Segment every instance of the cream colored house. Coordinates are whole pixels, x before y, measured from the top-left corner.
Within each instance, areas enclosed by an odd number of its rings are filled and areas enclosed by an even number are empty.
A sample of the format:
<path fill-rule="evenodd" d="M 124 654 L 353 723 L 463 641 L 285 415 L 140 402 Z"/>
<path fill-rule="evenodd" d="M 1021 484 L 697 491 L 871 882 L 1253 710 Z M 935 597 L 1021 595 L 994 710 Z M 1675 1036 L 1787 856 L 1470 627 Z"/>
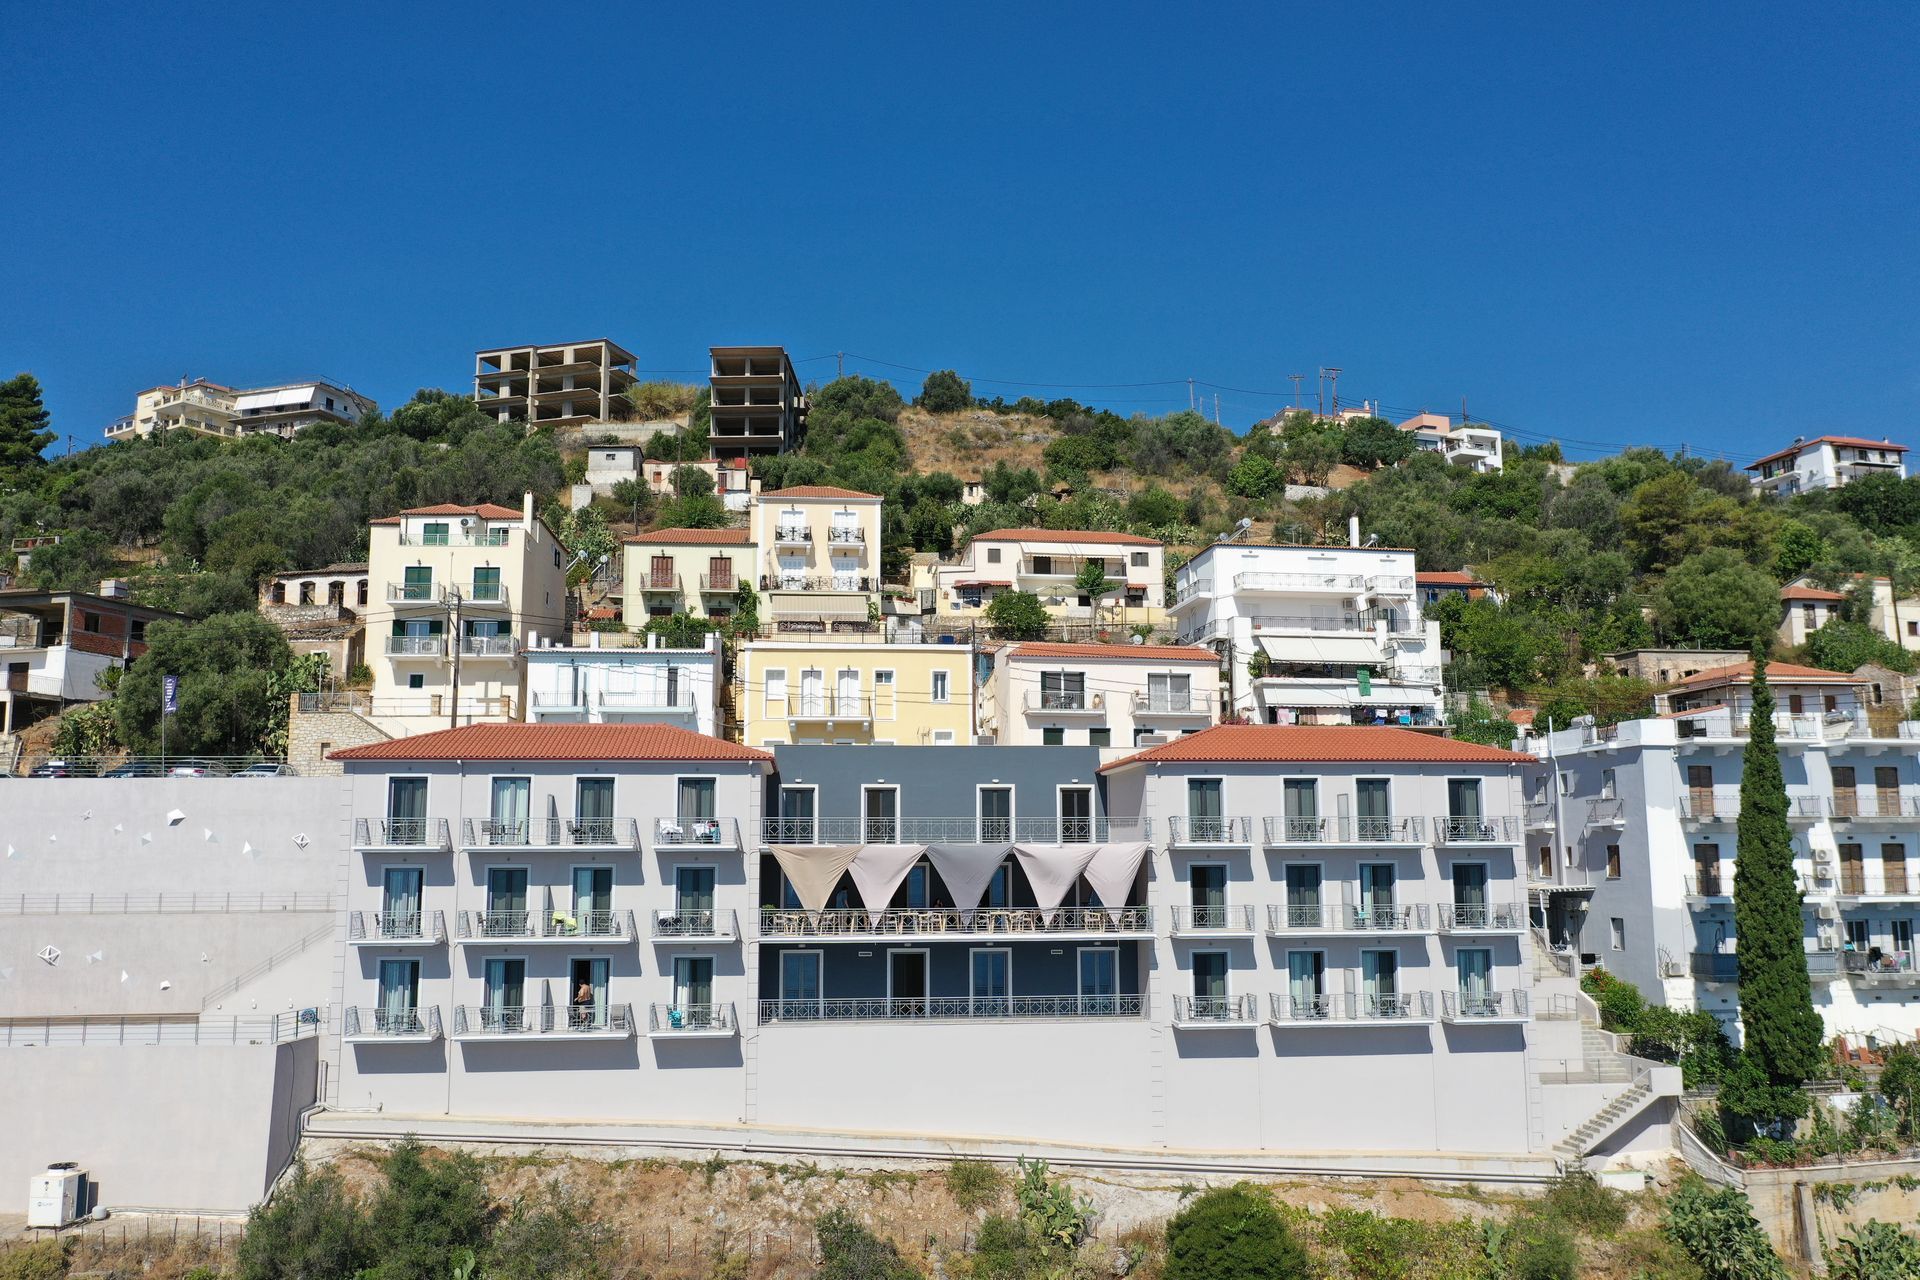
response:
<path fill-rule="evenodd" d="M 754 582 L 755 549 L 746 528 L 714 529 L 667 528 L 648 532 L 624 541 L 623 618 L 629 627 L 644 626 L 647 619 L 682 613 L 695 617 L 728 618 L 734 613 L 739 584 Z"/>
<path fill-rule="evenodd" d="M 970 645 L 867 642 L 853 636 L 843 640 L 823 637 L 817 640 L 756 640 L 741 645 L 736 664 L 735 712 L 749 747 L 790 743 L 934 746 L 970 744 L 974 733 L 973 649 Z"/>
<path fill-rule="evenodd" d="M 570 556 L 535 511 L 530 492 L 519 510 L 495 504 L 429 506 L 370 522 L 369 576 L 374 605 L 368 614 L 368 663 L 374 674 L 369 717 L 391 734 L 402 735 L 464 723 L 525 719 L 525 648 L 566 639 L 566 571 Z"/>
<path fill-rule="evenodd" d="M 756 495 L 749 508 L 752 545 L 758 548 L 762 622 L 775 632 L 868 631 L 878 608 L 881 568 L 881 496 L 828 486 L 798 486 Z"/>
<path fill-rule="evenodd" d="M 915 588 L 932 593 L 934 618 L 947 621 L 978 620 L 993 597 L 1016 589 L 1037 595 L 1054 618 L 1089 629 L 1101 623 L 1121 629 L 1140 624 L 1157 626 L 1165 620 L 1164 543 L 1130 533 L 1020 528 L 978 533 L 952 562 L 916 566 Z M 1098 561 L 1114 589 L 1097 601 L 1077 589 L 1074 581 L 1086 563 Z"/>
<path fill-rule="evenodd" d="M 231 440 L 266 433 L 287 438 L 320 421 L 352 426 L 377 409 L 374 401 L 344 386 L 318 381 L 248 389 L 232 388 L 201 378 L 137 392 L 135 412 L 106 427 L 105 436 L 117 442 L 178 430 Z"/>
<path fill-rule="evenodd" d="M 980 729 L 999 745 L 1086 745 L 1130 750 L 1210 727 L 1220 720 L 1220 656 L 1205 647 L 1027 642 L 998 649 L 993 672 L 981 690 Z"/>
<path fill-rule="evenodd" d="M 1816 587 L 1808 576 L 1801 576 L 1781 589 L 1782 618 L 1777 631 L 1783 643 L 1795 646 L 1804 644 L 1812 633 L 1840 614 L 1847 601 L 1845 593 Z M 1911 596 L 1896 600 L 1889 580 L 1883 576 L 1871 579 L 1871 593 L 1866 625 L 1911 651 L 1920 651 L 1920 600 Z"/>

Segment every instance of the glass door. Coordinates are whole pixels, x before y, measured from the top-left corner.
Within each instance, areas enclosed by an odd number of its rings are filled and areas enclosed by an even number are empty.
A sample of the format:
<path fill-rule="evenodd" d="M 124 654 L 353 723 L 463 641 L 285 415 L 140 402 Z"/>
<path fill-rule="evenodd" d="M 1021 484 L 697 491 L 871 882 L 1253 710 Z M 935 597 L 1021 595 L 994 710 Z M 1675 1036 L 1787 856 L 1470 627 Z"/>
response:
<path fill-rule="evenodd" d="M 888 973 L 889 1015 L 897 1017 L 923 1017 L 928 1012 L 928 953 L 923 950 L 894 949 L 887 953 Z"/>
<path fill-rule="evenodd" d="M 612 902 L 613 869 L 605 866 L 582 866 L 573 868 L 573 885 L 574 911 L 571 933 L 577 936 L 606 937 L 617 933 Z"/>
<path fill-rule="evenodd" d="M 682 838 L 695 844 L 716 844 L 719 840 L 719 825 L 716 820 L 716 778 L 681 778 L 677 784 L 678 824 L 683 833 Z"/>
<path fill-rule="evenodd" d="M 576 817 L 573 830 L 575 843 L 608 844 L 613 842 L 614 778 L 580 778 L 576 784 Z"/>
<path fill-rule="evenodd" d="M 385 870 L 383 877 L 383 908 L 380 919 L 379 937 L 409 939 L 421 937 L 423 932 L 421 908 L 423 869 L 415 867 L 390 867 Z"/>
<path fill-rule="evenodd" d="M 1085 708 L 1085 674 L 1077 672 L 1050 671 L 1041 673 L 1042 691 L 1042 709 L 1047 710 L 1080 710 Z"/>
<path fill-rule="evenodd" d="M 1192 915 L 1192 927 L 1196 929 L 1219 929 L 1227 926 L 1227 867 L 1217 864 L 1198 864 L 1189 868 L 1189 896 Z"/>
<path fill-rule="evenodd" d="M 428 566 L 408 566 L 403 569 L 402 597 L 409 602 L 424 602 L 433 600 L 432 577 L 432 568 Z"/>
<path fill-rule="evenodd" d="M 496 868 L 488 869 L 486 910 L 482 922 L 482 937 L 530 937 L 527 897 L 528 893 L 528 871 L 524 868 Z"/>
<path fill-rule="evenodd" d="M 1486 839 L 1490 835 L 1482 822 L 1480 782 L 1475 779 L 1449 779 L 1447 784 L 1449 805 L 1449 837 L 1459 839 Z"/>
<path fill-rule="evenodd" d="M 714 1023 L 713 958 L 701 956 L 680 956 L 674 960 L 674 999 L 670 1020 L 674 1027 L 710 1028 Z"/>
<path fill-rule="evenodd" d="M 1488 868 L 1484 863 L 1454 864 L 1452 870 L 1455 925 L 1462 928 L 1486 928 L 1491 926 L 1488 893 Z"/>
<path fill-rule="evenodd" d="M 898 843 L 898 793 L 896 788 L 868 787 L 863 792 L 864 840 L 868 843 L 887 844 Z"/>
<path fill-rule="evenodd" d="M 487 828 L 488 843 L 496 845 L 524 845 L 529 843 L 530 778 L 494 778 L 491 785 L 490 821 Z"/>
<path fill-rule="evenodd" d="M 1384 841 L 1394 837 L 1390 803 L 1390 780 L 1379 778 L 1356 780 L 1357 839 L 1364 841 Z"/>
<path fill-rule="evenodd" d="M 1080 843 L 1091 842 L 1097 833 L 1093 813 L 1093 793 L 1089 787 L 1062 787 L 1057 794 L 1060 813 L 1060 827 L 1059 838 L 1061 843 Z"/>
<path fill-rule="evenodd" d="M 1360 901 L 1356 908 L 1356 924 L 1363 928 L 1395 928 L 1395 867 L 1391 864 L 1370 864 L 1359 865 Z"/>
<path fill-rule="evenodd" d="M 1387 1018 L 1401 1016 L 1403 1012 L 1397 989 L 1397 954 L 1389 951 L 1363 950 L 1361 955 L 1363 1015 L 1369 1017 Z"/>
<path fill-rule="evenodd" d="M 505 598 L 501 583 L 501 571 L 499 567 L 475 567 L 472 588 L 472 599 L 477 602 L 503 602 Z"/>
<path fill-rule="evenodd" d="M 1474 948 L 1459 951 L 1457 957 L 1458 996 L 1464 1016 L 1475 1017 L 1496 1016 L 1499 1012 L 1492 984 L 1492 954 L 1490 950 Z"/>
<path fill-rule="evenodd" d="M 1294 951 L 1288 953 L 1290 1015 L 1297 1020 L 1329 1017 L 1330 1011 L 1325 991 L 1325 954 L 1318 951 Z"/>
<path fill-rule="evenodd" d="M 1217 779 L 1188 780 L 1188 822 L 1190 827 L 1189 838 L 1191 842 L 1217 842 L 1224 839 L 1222 782 Z"/>
<path fill-rule="evenodd" d="M 706 935 L 715 933 L 715 903 L 716 867 L 678 867 L 675 872 L 675 917 L 679 930 L 687 934 Z"/>
<path fill-rule="evenodd" d="M 525 975 L 525 961 L 520 959 L 490 958 L 484 961 L 482 1025 L 486 1030 L 496 1032 L 517 1032 L 525 1029 L 524 985 Z"/>
<path fill-rule="evenodd" d="M 1013 839 L 1012 805 L 1014 792 L 1008 787 L 986 787 L 979 790 L 979 823 L 978 838 L 981 843 L 1011 843 Z"/>
<path fill-rule="evenodd" d="M 1319 840 L 1321 834 L 1317 803 L 1317 782 L 1312 779 L 1289 778 L 1284 780 L 1284 839 L 1290 842 L 1310 842 Z"/>
<path fill-rule="evenodd" d="M 780 843 L 813 843 L 816 834 L 815 811 L 816 791 L 811 788 L 782 787 L 779 796 L 779 813 L 776 834 Z"/>
<path fill-rule="evenodd" d="M 1322 894 L 1322 869 L 1317 865 L 1296 865 L 1287 865 L 1285 873 L 1287 926 L 1296 929 L 1323 928 L 1326 922 Z"/>
<path fill-rule="evenodd" d="M 971 1008 L 974 1016 L 1005 1016 L 1011 1013 L 1010 988 L 1010 950 L 980 948 L 971 951 Z"/>
<path fill-rule="evenodd" d="M 1228 955 L 1224 952 L 1197 952 L 1192 955 L 1192 1015 L 1199 1019 L 1220 1020 L 1231 1016 L 1231 1004 L 1228 993 Z"/>
<path fill-rule="evenodd" d="M 780 999 L 782 1007 L 781 1017 L 818 1017 L 818 1006 L 821 999 L 821 955 L 816 952 L 783 952 L 780 957 Z"/>
<path fill-rule="evenodd" d="M 426 826 L 427 778 L 393 778 L 389 783 L 387 842 L 393 845 L 413 845 L 426 843 Z"/>
<path fill-rule="evenodd" d="M 1118 952 L 1115 948 L 1095 947 L 1081 949 L 1078 954 L 1080 1013 L 1112 1015 L 1118 1011 Z"/>
<path fill-rule="evenodd" d="M 570 964 L 570 984 L 571 996 L 568 1009 L 568 1026 L 570 1030 L 584 1031 L 606 1029 L 609 1025 L 608 985 L 610 972 L 610 960 L 604 957 L 587 957 L 573 959 Z"/>
<path fill-rule="evenodd" d="M 420 1032 L 421 1027 L 418 1016 L 418 961 L 413 959 L 382 959 L 379 964 L 379 986 L 378 1005 L 375 1011 L 375 1028 L 380 1034 L 400 1035 Z"/>

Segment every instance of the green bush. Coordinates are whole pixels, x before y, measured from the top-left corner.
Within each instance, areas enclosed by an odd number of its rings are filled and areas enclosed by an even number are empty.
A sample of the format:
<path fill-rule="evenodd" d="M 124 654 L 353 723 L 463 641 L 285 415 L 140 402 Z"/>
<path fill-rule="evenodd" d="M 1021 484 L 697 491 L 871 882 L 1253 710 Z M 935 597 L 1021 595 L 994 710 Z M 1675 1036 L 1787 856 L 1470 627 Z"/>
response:
<path fill-rule="evenodd" d="M 987 1161 L 961 1158 L 953 1160 L 946 1171 L 945 1180 L 949 1192 L 958 1206 L 965 1211 L 971 1212 L 992 1203 L 998 1196 L 1006 1181 L 1004 1170 Z"/>
<path fill-rule="evenodd" d="M 395 1146 L 383 1163 L 385 1181 L 367 1206 L 367 1249 L 375 1264 L 366 1269 L 360 1280 L 444 1280 L 451 1262 L 464 1251 L 483 1254 L 496 1216 L 476 1160 L 461 1152 L 429 1159 L 418 1139 L 408 1137 Z"/>
<path fill-rule="evenodd" d="M 237 1280 L 315 1280 L 354 1275 L 372 1259 L 362 1206 L 349 1195 L 341 1178 L 331 1169 L 315 1170 L 301 1163 L 271 1201 L 253 1209 L 236 1257 Z"/>
<path fill-rule="evenodd" d="M 1212 1189 L 1195 1198 L 1168 1223 L 1164 1280 L 1292 1280 L 1312 1274 L 1306 1252 L 1292 1235 L 1267 1193 L 1252 1184 L 1240 1183 L 1230 1187 Z"/>
<path fill-rule="evenodd" d="M 819 1216 L 814 1225 L 821 1261 L 816 1280 L 920 1280 L 920 1274 L 900 1257 L 894 1245 L 877 1237 L 845 1209 L 833 1209 Z"/>
<path fill-rule="evenodd" d="M 1889 1223 L 1876 1220 L 1849 1228 L 1824 1252 L 1829 1280 L 1911 1280 L 1920 1274 L 1920 1239 Z"/>
<path fill-rule="evenodd" d="M 1052 620 L 1045 607 L 1036 595 L 1021 591 L 1002 591 L 985 607 L 984 616 L 995 637 L 1004 640 L 1036 640 L 1044 637 Z"/>
<path fill-rule="evenodd" d="M 1611 1235 L 1624 1225 L 1628 1211 L 1624 1197 L 1600 1184 L 1591 1174 L 1584 1171 L 1572 1171 L 1563 1176 L 1548 1190 L 1543 1207 L 1548 1217 L 1581 1230 L 1605 1236 Z"/>
<path fill-rule="evenodd" d="M 69 1272 L 73 1238 L 66 1238 L 41 1241 L 0 1252 L 0 1280 L 63 1280 Z"/>
<path fill-rule="evenodd" d="M 1668 1201 L 1664 1230 L 1684 1251 L 1708 1280 L 1786 1280 L 1787 1272 L 1752 1213 L 1747 1196 L 1733 1188 L 1715 1188 L 1696 1176 L 1690 1176 L 1680 1184 Z"/>
<path fill-rule="evenodd" d="M 1576 1280 L 1579 1258 L 1573 1237 L 1565 1228 L 1554 1222 L 1533 1219 L 1520 1224 L 1508 1253 L 1507 1267 L 1510 1280 Z"/>
<path fill-rule="evenodd" d="M 984 1219 L 975 1240 L 974 1251 L 968 1263 L 968 1274 L 976 1280 L 1022 1280 L 1047 1274 L 1054 1252 L 1032 1232 L 1022 1219 L 991 1215 Z"/>
<path fill-rule="evenodd" d="M 494 1231 L 483 1274 L 487 1280 L 602 1280 L 609 1275 L 608 1259 L 614 1242 L 609 1227 L 593 1218 L 586 1200 L 566 1190 L 557 1180 L 549 1183 L 542 1196 L 517 1199 L 510 1214 Z"/>
<path fill-rule="evenodd" d="M 1333 1209 L 1323 1218 L 1323 1238 L 1345 1255 L 1348 1268 L 1358 1280 L 1410 1280 L 1418 1275 L 1424 1252 L 1424 1232 L 1420 1224 L 1403 1219 L 1385 1217 L 1363 1210 Z"/>

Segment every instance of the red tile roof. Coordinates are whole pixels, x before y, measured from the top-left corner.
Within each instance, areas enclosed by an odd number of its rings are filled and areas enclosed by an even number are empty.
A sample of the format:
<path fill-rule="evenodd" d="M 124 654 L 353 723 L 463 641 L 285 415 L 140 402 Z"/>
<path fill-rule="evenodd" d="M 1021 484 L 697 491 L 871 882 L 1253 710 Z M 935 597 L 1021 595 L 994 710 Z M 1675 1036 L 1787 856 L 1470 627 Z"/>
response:
<path fill-rule="evenodd" d="M 1837 602 L 1846 600 L 1845 594 L 1802 585 L 1791 585 L 1781 589 L 1780 596 L 1782 600 L 1822 601 Z"/>
<path fill-rule="evenodd" d="M 1034 528 L 1009 528 L 975 534 L 972 540 L 1019 541 L 1157 546 L 1163 545 L 1159 540 L 1126 533 L 1108 531 L 1058 530 Z"/>
<path fill-rule="evenodd" d="M 1529 708 L 1517 708 L 1510 710 L 1507 714 L 1508 720 L 1518 726 L 1532 726 L 1535 722 L 1537 713 L 1535 709 Z"/>
<path fill-rule="evenodd" d="M 655 530 L 625 539 L 625 544 L 670 545 L 748 545 L 750 532 L 743 528 L 697 529 L 675 527 Z"/>
<path fill-rule="evenodd" d="M 781 498 L 860 499 L 878 499 L 880 495 L 831 486 L 803 485 L 774 491 L 763 492 L 760 496 L 763 501 Z"/>
<path fill-rule="evenodd" d="M 508 723 L 471 725 L 343 749 L 329 754 L 332 760 L 439 761 L 443 760 L 688 761 L 773 761 L 772 753 L 700 734 L 676 726 L 653 724 Z"/>
<path fill-rule="evenodd" d="M 1888 441 L 1846 436 L 1821 436 L 1806 440 L 1766 456 L 1749 465 L 1746 469 L 1755 469 L 1775 460 L 1795 456 L 1804 450 L 1824 443 L 1840 447 L 1867 448 L 1889 450 L 1903 453 L 1908 451 L 1906 446 L 1892 443 Z"/>
<path fill-rule="evenodd" d="M 1204 662 L 1217 665 L 1221 657 L 1212 650 L 1196 646 L 1169 646 L 1081 643 L 1025 642 L 1014 646 L 1009 656 L 1015 658 L 1077 658 Z"/>
<path fill-rule="evenodd" d="M 1857 684 L 1861 682 L 1852 675 L 1787 663 L 1770 663 L 1767 668 L 1767 677 L 1770 683 L 1836 683 Z M 1677 682 L 1675 687 L 1688 688 L 1705 687 L 1717 685 L 1751 683 L 1753 673 L 1750 661 L 1700 671 Z"/>
<path fill-rule="evenodd" d="M 523 514 L 521 510 L 492 503 L 465 505 L 445 503 L 405 510 L 398 514 L 404 516 L 456 516 L 463 515 L 491 519 L 519 519 Z"/>
<path fill-rule="evenodd" d="M 1221 725 L 1148 749 L 1101 767 L 1102 773 L 1137 763 L 1172 762 L 1209 763 L 1459 763 L 1513 764 L 1534 762 L 1534 756 L 1394 727 L 1336 726 Z"/>
<path fill-rule="evenodd" d="M 1416 572 L 1415 576 L 1416 584 L 1423 585 L 1472 586 L 1485 586 L 1483 582 L 1470 573 L 1457 571 L 1434 571 L 1430 572 Z"/>

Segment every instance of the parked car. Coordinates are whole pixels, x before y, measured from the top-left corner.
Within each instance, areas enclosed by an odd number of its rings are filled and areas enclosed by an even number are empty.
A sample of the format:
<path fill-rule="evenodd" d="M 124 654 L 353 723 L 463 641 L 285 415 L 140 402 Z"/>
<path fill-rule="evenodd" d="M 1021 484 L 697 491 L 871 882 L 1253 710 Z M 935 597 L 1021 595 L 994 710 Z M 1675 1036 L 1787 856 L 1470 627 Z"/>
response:
<path fill-rule="evenodd" d="M 228 776 L 228 768 L 216 761 L 193 759 L 182 759 L 166 766 L 166 776 L 180 778 L 221 777 Z"/>
<path fill-rule="evenodd" d="M 283 763 L 259 762 L 247 766 L 235 772 L 232 776 L 240 778 L 298 777 L 297 771 L 289 765 Z"/>
<path fill-rule="evenodd" d="M 76 762 L 54 759 L 50 759 L 33 768 L 27 776 L 31 778 L 65 778 L 93 776 L 91 770 Z"/>
<path fill-rule="evenodd" d="M 106 772 L 101 776 L 109 778 L 161 777 L 161 767 L 154 761 L 137 759 L 128 761 Z"/>

